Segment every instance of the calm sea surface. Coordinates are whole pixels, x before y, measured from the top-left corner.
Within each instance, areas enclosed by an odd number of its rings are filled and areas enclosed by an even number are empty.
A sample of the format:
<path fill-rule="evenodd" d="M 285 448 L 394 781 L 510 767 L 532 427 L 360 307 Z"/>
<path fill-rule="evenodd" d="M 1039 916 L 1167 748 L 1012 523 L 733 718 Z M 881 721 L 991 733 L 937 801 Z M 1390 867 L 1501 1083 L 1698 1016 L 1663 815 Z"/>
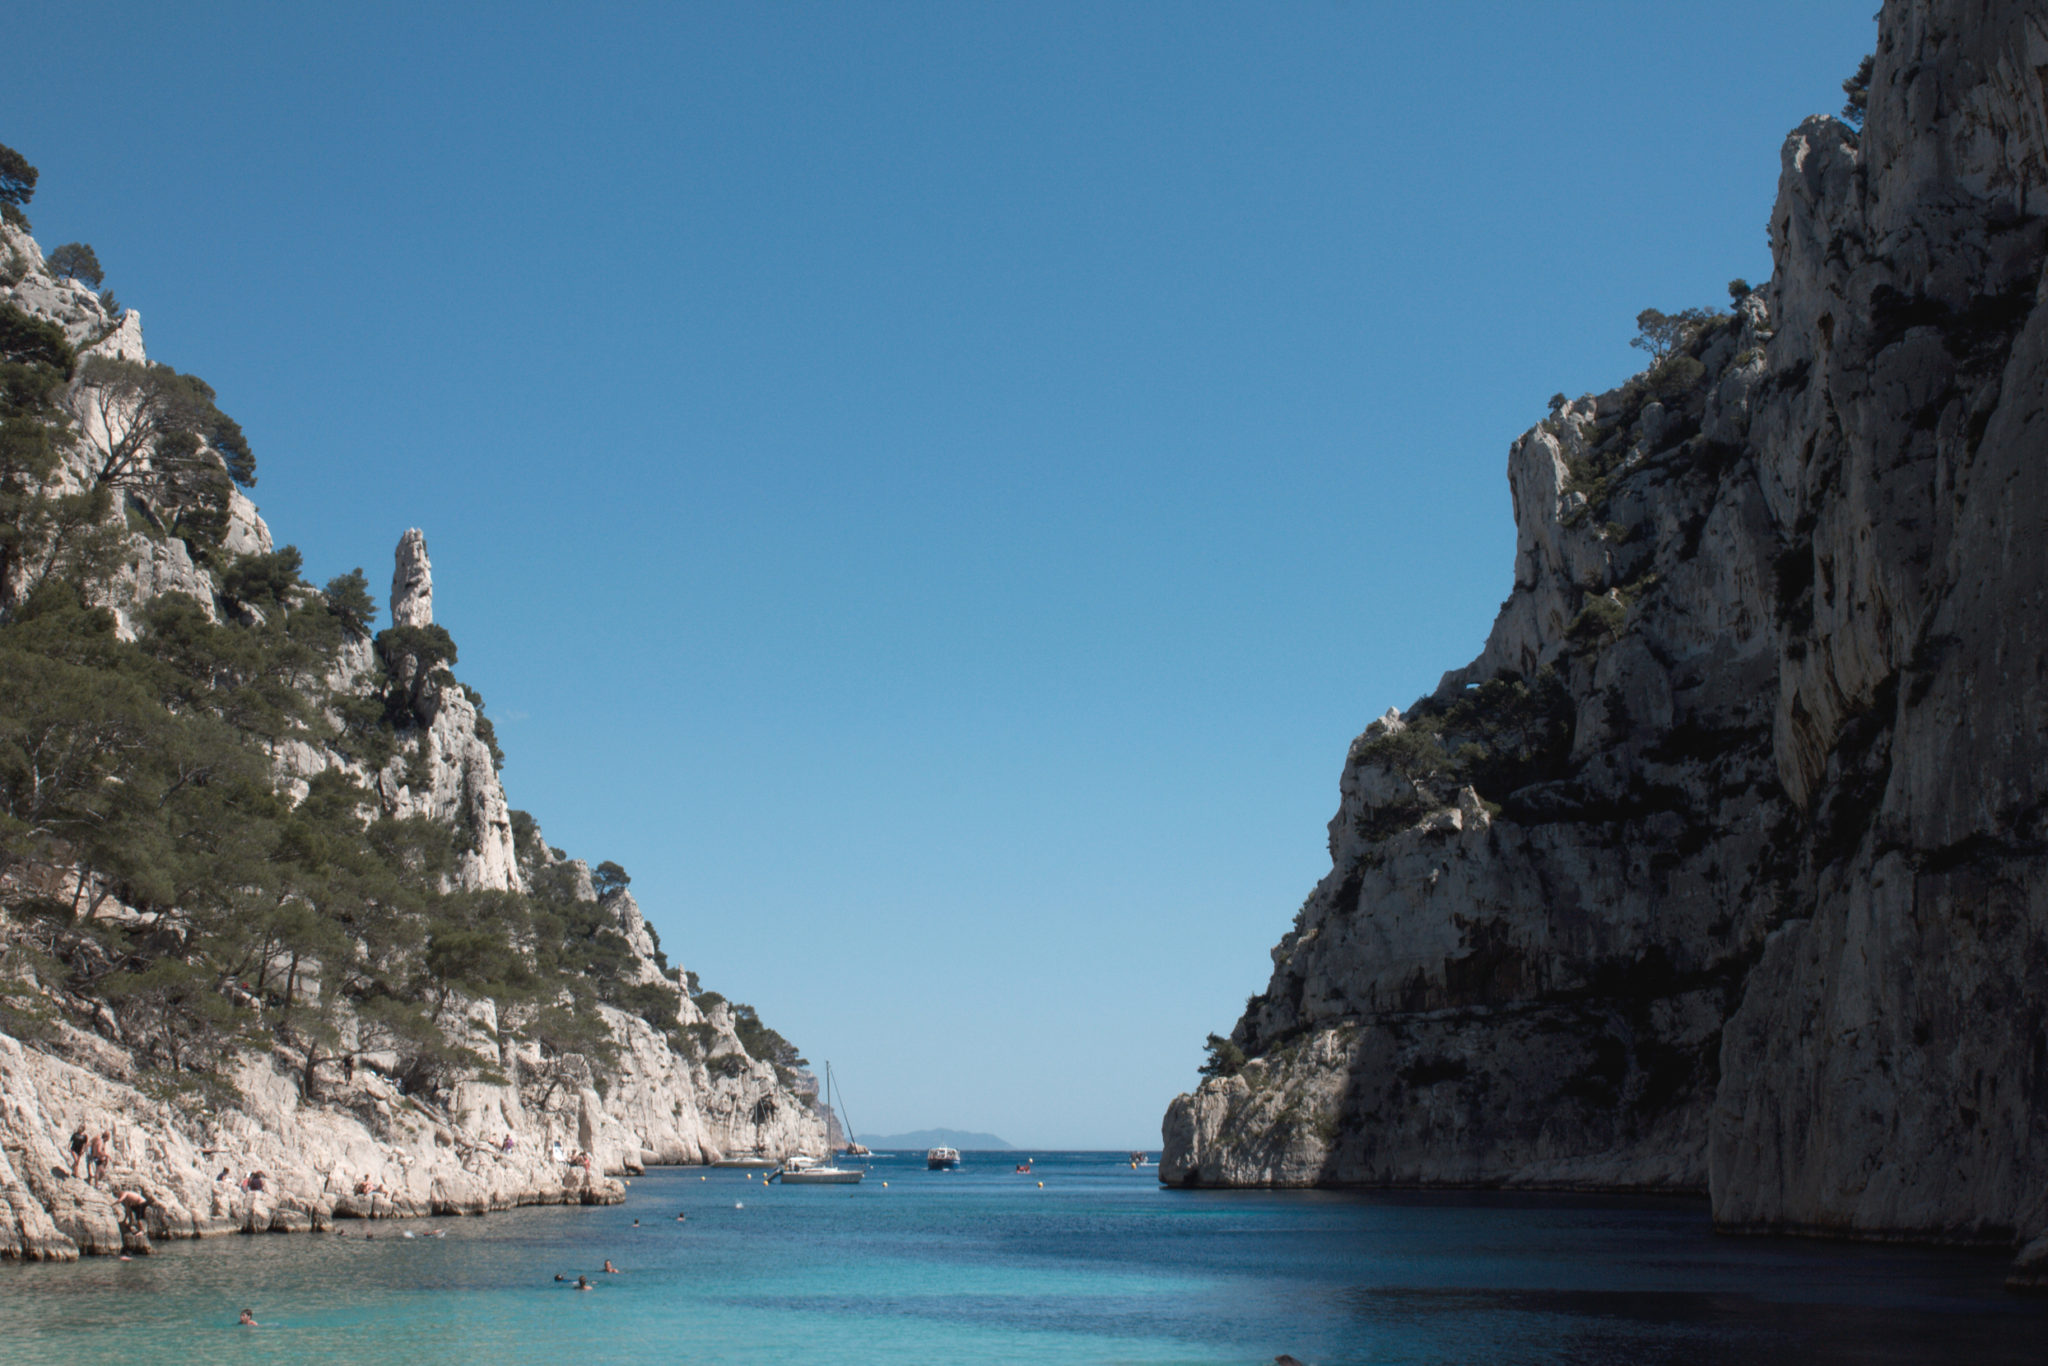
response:
<path fill-rule="evenodd" d="M 620 1208 L 529 1210 L 469 1219 L 344 1224 L 346 1235 L 243 1236 L 169 1245 L 155 1258 L 0 1268 L 0 1359 L 8 1362 L 209 1361 L 858 1363 L 1266 1363 L 1286 1351 L 1309 1363 L 2040 1362 L 2048 1359 L 2048 1305 L 2003 1294 L 2004 1257 L 1714 1236 L 1702 1202 L 1583 1197 L 1160 1191 L 1152 1167 L 1133 1172 L 1121 1153 L 1039 1155 L 1032 1176 L 1013 1173 L 1020 1154 L 970 1153 L 962 1171 L 927 1174 L 920 1153 L 879 1159 L 862 1186 L 782 1188 L 734 1171 L 666 1170 L 636 1179 Z M 554 1282 L 581 1272 L 599 1284 L 584 1294 Z M 231 1326 L 246 1305 L 265 1327 Z M 598 1273 L 608 1256 L 623 1274 Z"/>

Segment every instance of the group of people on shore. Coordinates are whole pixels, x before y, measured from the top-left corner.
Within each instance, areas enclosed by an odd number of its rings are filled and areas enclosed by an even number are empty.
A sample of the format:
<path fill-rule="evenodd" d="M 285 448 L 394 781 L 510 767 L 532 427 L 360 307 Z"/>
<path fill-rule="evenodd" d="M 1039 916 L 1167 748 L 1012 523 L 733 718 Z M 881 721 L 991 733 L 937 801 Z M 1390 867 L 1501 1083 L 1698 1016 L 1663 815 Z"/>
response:
<path fill-rule="evenodd" d="M 72 1161 L 71 1175 L 96 1185 L 104 1179 L 111 1162 L 112 1132 L 108 1129 L 94 1135 L 82 1119 L 76 1127 L 70 1138 Z"/>
<path fill-rule="evenodd" d="M 142 1190 L 126 1187 L 114 1191 L 111 1175 L 113 1137 L 110 1128 L 94 1134 L 82 1119 L 70 1136 L 71 1176 L 95 1186 L 104 1186 L 112 1193 L 123 1230 L 139 1233 L 143 1228 L 145 1212 L 155 1203 L 152 1197 Z"/>

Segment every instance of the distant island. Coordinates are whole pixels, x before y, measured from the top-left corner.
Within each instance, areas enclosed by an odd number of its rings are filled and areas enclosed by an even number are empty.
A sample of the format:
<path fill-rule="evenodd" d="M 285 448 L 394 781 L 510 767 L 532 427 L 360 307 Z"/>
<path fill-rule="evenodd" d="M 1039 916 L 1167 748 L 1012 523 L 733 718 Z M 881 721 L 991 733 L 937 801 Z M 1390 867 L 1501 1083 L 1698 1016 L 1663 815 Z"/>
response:
<path fill-rule="evenodd" d="M 993 1134 L 938 1128 L 933 1128 L 892 1135 L 863 1137 L 862 1142 L 871 1149 L 951 1147 L 966 1150 L 1014 1150 L 1016 1146 Z"/>

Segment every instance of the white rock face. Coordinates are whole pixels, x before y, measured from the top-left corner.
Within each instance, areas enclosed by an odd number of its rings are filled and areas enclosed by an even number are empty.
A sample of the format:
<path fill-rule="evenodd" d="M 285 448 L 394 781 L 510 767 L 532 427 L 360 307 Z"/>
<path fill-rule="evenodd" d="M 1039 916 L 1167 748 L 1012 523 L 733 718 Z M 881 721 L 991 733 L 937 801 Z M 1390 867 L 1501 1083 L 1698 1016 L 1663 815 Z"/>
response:
<path fill-rule="evenodd" d="M 433 624 L 432 577 L 423 531 L 413 527 L 404 533 L 397 548 L 390 600 L 394 625 L 419 627 Z"/>
<path fill-rule="evenodd" d="M 1252 1061 L 1170 1106 L 1161 1179 L 1194 1184 L 1492 1184 L 1709 1191 L 1723 1227 L 2020 1244 L 2048 1231 L 2048 1000 L 2037 967 L 2048 955 L 2048 645 L 2048 405 L 2048 109 L 2048 9 L 1947 0 L 1892 0 L 1884 6 L 1866 130 L 1812 118 L 1788 138 L 1771 225 L 1774 277 L 1680 357 L 1622 389 L 1570 404 L 1514 444 L 1508 471 L 1518 530 L 1515 582 L 1480 656 L 1401 717 L 1377 721 L 1351 749 L 1331 830 L 1332 866 L 1274 952 L 1275 974 L 1232 1035 Z M 2015 1277 L 2044 1279 L 2039 1240 Z"/>
<path fill-rule="evenodd" d="M 478 709 L 459 688 L 438 687 L 432 722 L 409 750 L 375 776 L 374 785 L 388 813 L 399 817 L 422 816 L 463 829 L 469 841 L 459 854 L 459 880 L 467 889 L 524 890 L 514 846 L 509 806 L 489 748 L 477 731 Z M 412 782 L 417 770 L 425 773 L 424 782 Z M 416 754 L 422 761 L 416 768 L 412 760 Z"/>

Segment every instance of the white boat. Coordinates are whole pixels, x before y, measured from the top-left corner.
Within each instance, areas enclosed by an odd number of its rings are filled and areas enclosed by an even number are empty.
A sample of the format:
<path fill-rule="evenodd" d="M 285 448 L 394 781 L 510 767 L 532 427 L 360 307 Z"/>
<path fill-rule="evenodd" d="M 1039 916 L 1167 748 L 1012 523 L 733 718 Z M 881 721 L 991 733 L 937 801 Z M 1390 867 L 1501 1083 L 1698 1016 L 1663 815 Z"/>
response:
<path fill-rule="evenodd" d="M 947 1170 L 957 1168 L 960 1163 L 960 1154 L 958 1150 L 948 1147 L 934 1147 L 926 1153 L 927 1166 L 929 1170 Z"/>
<path fill-rule="evenodd" d="M 771 1175 L 770 1180 L 779 1180 L 783 1185 L 804 1184 L 858 1184 L 866 1173 L 860 1169 L 851 1169 L 819 1164 L 817 1159 L 797 1156 L 789 1158 L 777 1172 Z"/>

